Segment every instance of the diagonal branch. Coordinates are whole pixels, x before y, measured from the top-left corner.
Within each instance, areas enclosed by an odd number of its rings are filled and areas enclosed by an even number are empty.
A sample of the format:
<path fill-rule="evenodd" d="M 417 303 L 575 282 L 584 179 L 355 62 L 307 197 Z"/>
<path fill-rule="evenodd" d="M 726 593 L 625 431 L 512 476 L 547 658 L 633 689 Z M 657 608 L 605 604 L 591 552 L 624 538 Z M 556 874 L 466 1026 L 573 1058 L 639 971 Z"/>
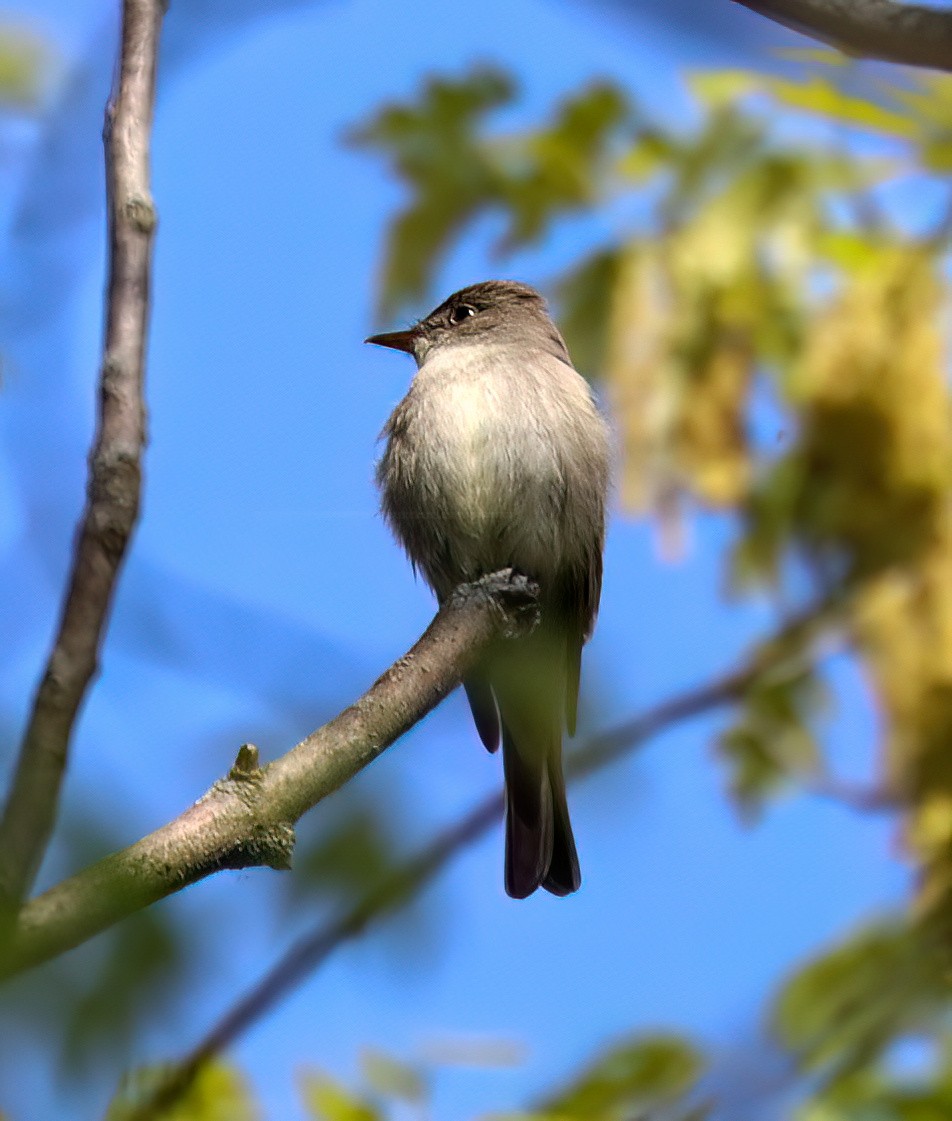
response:
<path fill-rule="evenodd" d="M 364 768 L 454 689 L 496 636 L 532 622 L 535 610 L 535 585 L 506 571 L 461 588 L 441 610 L 413 648 L 382 675 L 362 698 L 278 759 L 259 770 L 255 747 L 243 746 L 230 773 L 176 819 L 126 849 L 109 856 L 23 905 L 0 965 L 0 978 L 8 977 L 63 953 L 136 911 L 221 869 L 260 866 L 288 868 L 294 841 L 293 823 L 306 811 Z"/>
<path fill-rule="evenodd" d="M 800 33 L 829 45 L 848 55 L 952 72 L 952 11 L 895 0 L 733 0 L 743 6 Z"/>
<path fill-rule="evenodd" d="M 35 697 L 0 826 L 0 909 L 10 918 L 30 888 L 52 832 L 74 723 L 94 673 L 119 569 L 138 514 L 145 425 L 143 394 L 152 247 L 156 216 L 149 189 L 149 140 L 153 110 L 158 40 L 164 6 L 162 0 L 124 0 L 118 78 L 106 114 L 104 134 L 108 191 L 109 261 L 104 349 L 101 371 L 98 428 L 90 458 L 86 508 L 79 529 L 59 629 Z"/>
<path fill-rule="evenodd" d="M 534 624 L 537 610 L 537 586 L 507 569 L 458 588 L 409 653 L 395 663 L 356 703 L 271 764 L 259 769 L 256 748 L 245 744 L 229 774 L 179 817 L 129 847 L 103 859 L 23 905 L 0 960 L 0 981 L 66 952 L 137 911 L 219 870 L 260 866 L 287 869 L 294 843 L 293 822 L 367 765 L 454 689 L 500 633 L 510 635 Z M 599 768 L 670 725 L 735 700 L 768 668 L 805 654 L 836 621 L 841 605 L 832 598 L 791 617 L 770 641 L 761 643 L 742 669 L 707 686 L 669 699 L 649 712 L 595 738 L 568 762 L 567 774 L 575 777 Z"/>
<path fill-rule="evenodd" d="M 896 0 L 732 0 L 784 26 L 858 58 L 875 58 L 882 62 L 926 67 L 932 70 L 952 71 L 952 11 Z"/>

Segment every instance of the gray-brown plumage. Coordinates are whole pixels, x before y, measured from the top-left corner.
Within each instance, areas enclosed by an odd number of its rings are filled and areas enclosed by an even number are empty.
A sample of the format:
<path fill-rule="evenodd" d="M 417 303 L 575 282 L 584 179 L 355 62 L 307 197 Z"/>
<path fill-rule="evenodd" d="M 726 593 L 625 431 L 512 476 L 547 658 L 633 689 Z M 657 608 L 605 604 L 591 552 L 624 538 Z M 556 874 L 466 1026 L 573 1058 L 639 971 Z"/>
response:
<path fill-rule="evenodd" d="M 562 721 L 574 734 L 582 646 L 592 631 L 600 595 L 609 455 L 608 431 L 538 292 L 523 284 L 493 280 L 458 291 L 411 329 L 366 340 L 413 354 L 419 368 L 408 392 L 385 425 L 386 447 L 377 472 L 385 516 L 414 565 L 422 573 L 442 603 L 458 585 L 509 567 L 537 582 L 540 592 L 541 623 L 530 636 L 499 643 L 465 685 L 478 733 L 490 752 L 502 741 L 507 800 L 505 885 L 510 896 L 525 897 L 541 886 L 559 896 L 577 890 L 581 879 L 567 807 L 561 760 Z"/>

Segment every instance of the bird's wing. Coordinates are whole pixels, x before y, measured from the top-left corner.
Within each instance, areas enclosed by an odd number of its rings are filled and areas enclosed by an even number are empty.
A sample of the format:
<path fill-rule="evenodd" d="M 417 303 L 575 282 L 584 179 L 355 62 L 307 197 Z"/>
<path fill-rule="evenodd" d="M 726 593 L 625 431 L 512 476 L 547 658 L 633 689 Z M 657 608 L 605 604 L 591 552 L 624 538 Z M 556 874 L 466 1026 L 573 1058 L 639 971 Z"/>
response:
<path fill-rule="evenodd" d="M 569 571 L 565 581 L 559 604 L 564 621 L 566 649 L 565 716 L 567 729 L 570 735 L 574 735 L 576 730 L 582 647 L 590 635 L 594 625 L 599 603 L 602 579 L 602 554 L 600 545 L 589 552 L 584 561 Z"/>
<path fill-rule="evenodd" d="M 463 683 L 477 731 L 482 742 L 489 752 L 494 752 L 499 748 L 501 731 L 496 701 L 488 681 L 481 674 L 473 673 Z"/>

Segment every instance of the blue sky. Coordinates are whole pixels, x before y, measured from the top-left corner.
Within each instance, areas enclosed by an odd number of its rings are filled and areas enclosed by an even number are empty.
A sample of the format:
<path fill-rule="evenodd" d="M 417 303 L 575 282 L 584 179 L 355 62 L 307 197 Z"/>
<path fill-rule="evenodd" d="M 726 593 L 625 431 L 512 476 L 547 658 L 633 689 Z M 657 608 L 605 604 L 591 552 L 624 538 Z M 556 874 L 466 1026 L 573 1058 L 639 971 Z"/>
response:
<path fill-rule="evenodd" d="M 509 120 L 531 123 L 560 95 L 595 77 L 612 77 L 669 120 L 689 111 L 679 75 L 690 66 L 758 62 L 770 42 L 790 41 L 727 4 L 720 40 L 584 3 L 487 0 L 476 15 L 425 2 L 289 3 L 267 21 L 251 18 L 267 4 L 173 3 L 167 22 L 154 141 L 154 190 L 160 214 L 148 383 L 150 428 L 144 513 L 124 575 L 99 681 L 77 733 L 65 811 L 101 807 L 111 844 L 127 843 L 180 811 L 228 768 L 238 743 L 252 739 L 271 758 L 352 699 L 420 634 L 434 607 L 380 521 L 372 480 L 377 432 L 411 376 L 411 363 L 362 345 L 374 322 L 375 283 L 387 221 L 405 196 L 380 162 L 340 145 L 341 132 L 387 99 L 411 97 L 426 72 L 456 73 L 477 60 L 513 68 L 524 94 Z M 907 884 L 891 825 L 807 797 L 781 801 L 752 829 L 728 805 L 709 720 L 694 721 L 570 794 L 585 882 L 576 897 L 513 902 L 503 894 L 500 829 L 446 870 L 400 938 L 372 937 L 345 949 L 236 1049 L 272 1119 L 296 1116 L 294 1072 L 309 1063 L 352 1078 L 362 1046 L 375 1046 L 412 1061 L 433 1040 L 492 1037 L 523 1045 L 526 1061 L 509 1069 L 449 1071 L 439 1076 L 434 1116 L 451 1120 L 519 1106 L 567 1076 L 605 1042 L 636 1027 L 680 1029 L 723 1047 L 753 1031 L 769 991 L 793 964 L 900 899 Z M 83 488 L 99 344 L 103 277 L 99 124 L 112 64 L 113 4 L 97 0 L 36 0 L 7 10 L 34 19 L 58 47 L 60 83 L 44 117 L 12 134 L 0 172 L 4 249 L 0 285 L 5 381 L 0 402 L 0 609 L 10 641 L 0 656 L 0 726 L 18 726 L 48 640 Z M 685 560 L 662 564 L 650 528 L 619 514 L 611 525 L 600 625 L 584 659 L 587 727 L 606 728 L 646 704 L 725 670 L 774 616 L 768 603 L 723 603 L 723 553 L 731 528 L 712 517 L 696 523 Z M 170 1000 L 122 1062 L 146 1062 L 179 1054 L 305 924 L 272 873 L 257 870 L 204 883 L 163 905 L 190 919 L 198 932 L 189 998 Z M 399 807 L 403 843 L 410 847 L 501 783 L 499 761 L 483 752 L 456 696 L 359 779 L 358 789 Z M 595 239 L 611 235 L 611 215 L 563 226 L 546 246 L 500 264 L 489 255 L 491 229 L 483 224 L 444 262 L 433 297 L 501 272 L 542 286 Z M 0 1065 L 0 1104 L 15 1119 L 63 1116 L 63 1090 L 38 1052 Z M 828 721 L 837 761 L 850 774 L 869 769 L 874 720 L 854 669 L 838 662 L 830 669 L 850 704 Z M 69 1116 L 97 1116 L 119 1070 L 118 1060 Z M 61 844 L 44 872 L 45 883 L 74 866 Z"/>

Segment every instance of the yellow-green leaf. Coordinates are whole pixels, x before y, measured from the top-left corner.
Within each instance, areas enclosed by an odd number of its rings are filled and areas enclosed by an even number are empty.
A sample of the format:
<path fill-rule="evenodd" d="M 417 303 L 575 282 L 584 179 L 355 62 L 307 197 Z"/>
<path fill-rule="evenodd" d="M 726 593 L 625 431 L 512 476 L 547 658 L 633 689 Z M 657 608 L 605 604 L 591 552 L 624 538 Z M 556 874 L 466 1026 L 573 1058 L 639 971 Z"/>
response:
<path fill-rule="evenodd" d="M 301 1080 L 301 1091 L 304 1104 L 314 1121 L 380 1121 L 381 1115 L 371 1103 L 353 1093 L 341 1084 L 322 1072 L 311 1070 L 303 1073 Z"/>
<path fill-rule="evenodd" d="M 366 1049 L 361 1056 L 361 1065 L 364 1078 L 369 1088 L 377 1094 L 387 1098 L 393 1098 L 412 1103 L 421 1103 L 426 1099 L 428 1090 L 426 1079 L 419 1069 L 374 1049 Z"/>
<path fill-rule="evenodd" d="M 233 1065 L 218 1060 L 205 1063 L 183 1094 L 157 1115 L 164 1121 L 259 1121 L 260 1111 L 243 1076 Z M 121 1121 L 138 1116 L 145 1106 L 153 1101 L 156 1093 L 175 1072 L 172 1066 L 151 1066 L 137 1069 L 126 1076 L 108 1110 L 106 1121 Z"/>
<path fill-rule="evenodd" d="M 912 116 L 888 109 L 873 101 L 846 93 L 828 79 L 813 76 L 801 82 L 778 78 L 765 78 L 764 87 L 782 105 L 820 115 L 829 120 L 909 140 L 918 140 L 922 131 L 921 124 Z"/>
<path fill-rule="evenodd" d="M 49 47 L 35 35 L 25 30 L 9 26 L 0 26 L 0 103 L 22 108 L 32 108 L 39 99 L 48 70 L 49 58 Z"/>
<path fill-rule="evenodd" d="M 952 133 L 943 137 L 925 142 L 921 149 L 921 157 L 925 167 L 942 174 L 946 174 L 952 171 Z"/>
<path fill-rule="evenodd" d="M 842 67 L 849 66 L 852 60 L 840 52 L 830 48 L 816 47 L 793 47 L 791 48 L 778 48 L 771 52 L 777 58 L 798 63 L 814 63 L 827 66 Z"/>
<path fill-rule="evenodd" d="M 619 1121 L 644 1114 L 687 1093 L 694 1085 L 704 1067 L 701 1055 L 690 1043 L 677 1035 L 636 1035 L 610 1048 L 600 1056 L 566 1090 L 542 1103 L 540 1109 L 542 1115 L 581 1121 L 593 1121 L 597 1118 L 606 1121 Z"/>
<path fill-rule="evenodd" d="M 687 83 L 691 91 L 699 100 L 712 107 L 716 107 L 733 102 L 755 90 L 762 88 L 760 78 L 749 71 L 731 69 L 696 72 L 688 76 Z"/>

